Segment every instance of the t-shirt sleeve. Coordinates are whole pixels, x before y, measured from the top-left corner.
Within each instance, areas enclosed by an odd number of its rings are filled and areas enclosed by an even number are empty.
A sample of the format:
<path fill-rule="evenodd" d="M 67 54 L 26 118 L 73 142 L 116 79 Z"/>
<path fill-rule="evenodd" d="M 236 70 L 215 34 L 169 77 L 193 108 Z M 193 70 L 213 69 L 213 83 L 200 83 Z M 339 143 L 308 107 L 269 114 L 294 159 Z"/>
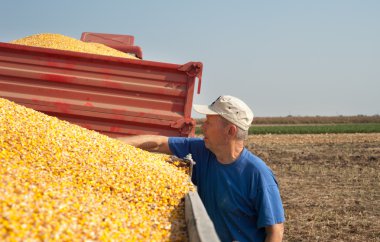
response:
<path fill-rule="evenodd" d="M 261 188 L 257 191 L 256 204 L 256 208 L 258 212 L 258 217 L 257 224 L 259 228 L 281 223 L 285 221 L 284 211 L 280 194 L 279 189 L 277 185 L 269 185 Z"/>
<path fill-rule="evenodd" d="M 201 161 L 204 159 L 205 151 L 204 141 L 202 139 L 198 138 L 192 138 L 174 137 L 170 137 L 169 140 L 169 147 L 172 153 L 176 156 L 180 158 L 183 158 L 189 154 L 189 153 L 192 154 L 192 158 L 196 163 L 194 167 L 192 176 L 191 178 L 193 183 L 196 185 L 199 183 L 199 179 L 200 170 L 202 170 L 202 166 Z"/>
<path fill-rule="evenodd" d="M 180 158 L 183 158 L 190 153 L 193 155 L 193 159 L 195 158 L 194 156 L 197 156 L 199 152 L 199 144 L 204 141 L 201 140 L 203 139 L 197 138 L 192 138 L 174 137 L 170 137 L 168 143 L 169 143 L 169 147 L 172 153 L 176 156 Z"/>

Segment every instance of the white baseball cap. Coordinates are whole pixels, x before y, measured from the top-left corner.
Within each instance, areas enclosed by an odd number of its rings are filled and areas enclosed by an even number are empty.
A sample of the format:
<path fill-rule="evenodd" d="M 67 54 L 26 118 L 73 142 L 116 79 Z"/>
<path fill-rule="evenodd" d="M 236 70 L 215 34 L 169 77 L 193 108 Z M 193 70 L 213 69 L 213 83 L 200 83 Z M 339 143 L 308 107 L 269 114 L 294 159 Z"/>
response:
<path fill-rule="evenodd" d="M 235 97 L 227 95 L 219 96 L 211 105 L 198 105 L 194 104 L 193 106 L 194 110 L 201 114 L 212 115 L 219 115 L 240 128 L 244 130 L 248 130 L 252 122 L 254 115 L 251 109 L 241 100 Z"/>

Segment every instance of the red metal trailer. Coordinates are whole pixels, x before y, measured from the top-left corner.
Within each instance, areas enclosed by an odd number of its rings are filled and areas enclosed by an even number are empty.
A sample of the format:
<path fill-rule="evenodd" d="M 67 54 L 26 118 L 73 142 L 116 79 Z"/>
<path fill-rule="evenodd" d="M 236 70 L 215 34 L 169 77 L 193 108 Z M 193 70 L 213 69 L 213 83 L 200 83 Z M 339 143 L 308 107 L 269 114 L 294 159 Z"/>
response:
<path fill-rule="evenodd" d="M 25 46 L 7 43 L 0 43 L 0 97 L 5 98 L 20 104 L 59 118 L 105 134 L 114 137 L 126 135 L 145 134 L 157 134 L 169 136 L 194 136 L 195 122 L 191 117 L 191 110 L 196 77 L 198 80 L 198 94 L 200 90 L 202 71 L 202 62 L 190 62 L 181 65 L 142 60 L 138 60 L 35 47 Z"/>
<path fill-rule="evenodd" d="M 132 54 L 141 59 L 143 58 L 142 50 L 141 47 L 137 46 L 134 45 L 134 36 L 128 35 L 104 34 L 106 33 L 83 32 L 81 36 L 81 41 L 88 42 L 94 42 L 103 44 L 123 52 Z"/>

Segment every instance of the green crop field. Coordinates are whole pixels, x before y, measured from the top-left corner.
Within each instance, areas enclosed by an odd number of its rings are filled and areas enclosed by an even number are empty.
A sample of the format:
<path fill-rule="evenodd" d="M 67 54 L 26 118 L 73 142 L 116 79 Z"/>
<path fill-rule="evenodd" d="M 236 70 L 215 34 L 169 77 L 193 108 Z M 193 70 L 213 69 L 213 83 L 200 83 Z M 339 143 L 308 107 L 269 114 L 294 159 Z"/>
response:
<path fill-rule="evenodd" d="M 253 125 L 249 130 L 249 134 L 312 134 L 335 133 L 380 133 L 380 123 L 362 123 L 360 124 L 342 124 L 320 125 L 294 125 L 296 126 L 291 125 L 273 126 L 257 126 Z"/>
<path fill-rule="evenodd" d="M 288 125 L 253 125 L 249 130 L 249 134 L 319 134 L 330 133 L 330 134 L 337 133 L 380 133 L 380 123 L 350 123 L 346 124 L 322 124 Z M 196 129 L 196 134 L 201 134 L 201 130 L 199 126 Z"/>

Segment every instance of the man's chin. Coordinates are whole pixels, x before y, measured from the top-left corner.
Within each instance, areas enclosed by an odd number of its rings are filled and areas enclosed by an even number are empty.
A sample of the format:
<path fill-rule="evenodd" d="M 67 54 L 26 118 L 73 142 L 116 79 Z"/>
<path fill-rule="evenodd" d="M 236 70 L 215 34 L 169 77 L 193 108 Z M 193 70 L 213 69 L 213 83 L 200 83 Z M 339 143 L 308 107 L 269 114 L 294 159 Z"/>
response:
<path fill-rule="evenodd" d="M 208 139 L 207 138 L 204 138 L 205 146 L 207 149 L 211 149 L 209 148 Z"/>

